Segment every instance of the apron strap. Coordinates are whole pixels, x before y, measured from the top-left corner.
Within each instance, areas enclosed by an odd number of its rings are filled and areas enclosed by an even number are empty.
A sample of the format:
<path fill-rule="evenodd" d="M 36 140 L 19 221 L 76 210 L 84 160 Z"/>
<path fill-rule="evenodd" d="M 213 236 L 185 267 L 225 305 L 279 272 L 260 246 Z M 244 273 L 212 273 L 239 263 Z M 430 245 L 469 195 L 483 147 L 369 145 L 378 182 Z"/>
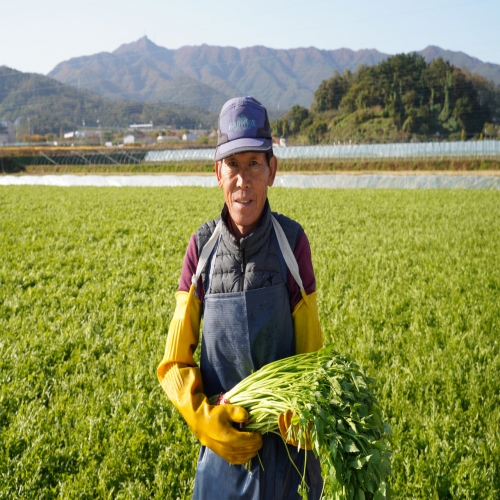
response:
<path fill-rule="evenodd" d="M 300 276 L 299 271 L 298 264 L 296 260 L 292 250 L 284 232 L 281 226 L 274 216 L 271 215 L 273 226 L 275 231 L 279 246 L 283 255 L 283 257 L 287 266 L 300 289 L 301 293 L 304 291 L 303 283 Z"/>
<path fill-rule="evenodd" d="M 206 277 L 204 285 L 205 291 L 205 295 L 209 294 L 214 270 L 215 266 L 215 255 L 221 238 L 221 234 L 219 234 L 218 238 L 210 255 L 208 259 L 207 265 L 209 266 L 208 272 L 206 273 Z"/>
<path fill-rule="evenodd" d="M 287 273 L 287 269 L 288 269 L 283 256 L 277 237 L 276 232 L 273 227 L 272 233 L 273 237 L 273 239 L 275 244 L 279 262 L 282 277 L 284 282 L 286 283 L 288 291 L 290 292 L 290 287 L 288 281 Z"/>
<path fill-rule="evenodd" d="M 222 229 L 222 218 L 218 223 L 212 235 L 208 241 L 203 248 L 199 259 L 197 267 L 196 272 L 192 277 L 191 283 L 196 289 L 199 278 L 205 267 L 216 244 L 220 233 Z"/>

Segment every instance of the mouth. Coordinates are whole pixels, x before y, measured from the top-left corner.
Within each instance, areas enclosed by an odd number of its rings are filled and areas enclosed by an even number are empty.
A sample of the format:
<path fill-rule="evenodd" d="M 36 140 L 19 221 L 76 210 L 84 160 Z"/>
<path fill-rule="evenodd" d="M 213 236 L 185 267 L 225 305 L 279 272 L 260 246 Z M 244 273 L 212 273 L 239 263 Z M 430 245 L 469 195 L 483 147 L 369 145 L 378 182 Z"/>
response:
<path fill-rule="evenodd" d="M 246 206 L 250 205 L 253 201 L 254 200 L 235 200 L 235 203 L 245 206 Z"/>

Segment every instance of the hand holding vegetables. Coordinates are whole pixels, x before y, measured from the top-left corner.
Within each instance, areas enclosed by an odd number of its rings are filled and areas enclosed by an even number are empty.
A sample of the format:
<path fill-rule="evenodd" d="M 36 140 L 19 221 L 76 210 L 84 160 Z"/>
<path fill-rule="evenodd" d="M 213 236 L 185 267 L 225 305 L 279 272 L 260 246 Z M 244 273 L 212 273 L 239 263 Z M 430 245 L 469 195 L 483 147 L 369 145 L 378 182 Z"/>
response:
<path fill-rule="evenodd" d="M 233 422 L 244 423 L 248 418 L 247 412 L 244 408 L 234 405 L 215 406 L 211 405 L 202 390 L 202 384 L 199 369 L 174 363 L 170 368 L 162 380 L 162 384 L 173 403 L 177 408 L 201 443 L 232 464 L 244 464 L 254 457 L 262 446 L 262 438 L 260 434 L 255 432 L 243 432 L 233 427 Z"/>
<path fill-rule="evenodd" d="M 291 411 L 288 410 L 284 413 L 279 415 L 278 421 L 278 425 L 280 433 L 284 441 L 288 444 L 299 447 L 299 442 L 295 436 L 300 430 L 297 424 L 292 428 L 293 415 Z M 306 443 L 300 443 L 300 448 L 308 450 L 312 450 L 309 433 L 310 429 L 306 434 Z"/>
<path fill-rule="evenodd" d="M 201 443 L 232 464 L 244 464 L 254 457 L 262 446 L 262 436 L 258 433 L 241 431 L 234 428 L 232 423 L 244 423 L 249 418 L 246 410 L 239 406 L 229 404 L 221 406 L 213 406 L 206 404 L 201 407 L 196 419 L 191 422 L 191 428 Z"/>

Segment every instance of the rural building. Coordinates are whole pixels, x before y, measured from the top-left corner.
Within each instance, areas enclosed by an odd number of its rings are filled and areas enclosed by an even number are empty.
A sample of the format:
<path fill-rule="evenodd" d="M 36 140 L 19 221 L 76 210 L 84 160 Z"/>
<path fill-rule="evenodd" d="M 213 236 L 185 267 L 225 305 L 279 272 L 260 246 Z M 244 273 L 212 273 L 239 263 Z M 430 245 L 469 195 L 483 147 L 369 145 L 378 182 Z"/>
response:
<path fill-rule="evenodd" d="M 180 140 L 178 136 L 169 136 L 161 135 L 157 137 L 157 141 L 158 143 L 167 142 L 173 142 L 178 141 Z"/>
<path fill-rule="evenodd" d="M 136 144 L 147 144 L 155 142 L 153 141 L 155 140 L 138 132 L 133 132 L 124 136 L 123 140 L 123 144 L 125 145 Z"/>
<path fill-rule="evenodd" d="M 86 135 L 85 132 L 75 131 L 71 132 L 69 132 L 64 134 L 64 139 L 83 138 L 85 138 Z"/>
<path fill-rule="evenodd" d="M 15 130 L 14 125 L 12 121 L 2 121 L 0 124 L 0 145 L 14 144 L 15 140 Z"/>
<path fill-rule="evenodd" d="M 287 147 L 287 142 L 286 138 L 279 138 L 272 136 L 273 146 L 280 147 Z"/>
<path fill-rule="evenodd" d="M 151 123 L 143 124 L 131 124 L 129 127 L 129 129 L 134 130 L 148 129 L 152 129 L 153 127 L 153 122 L 149 122 Z"/>
<path fill-rule="evenodd" d="M 136 140 L 136 138 L 134 134 L 127 134 L 123 139 L 123 144 L 125 145 L 130 144 L 134 144 Z"/>
<path fill-rule="evenodd" d="M 185 141 L 191 141 L 198 140 L 198 135 L 193 133 L 185 133 L 184 135 L 183 133 L 182 140 Z"/>

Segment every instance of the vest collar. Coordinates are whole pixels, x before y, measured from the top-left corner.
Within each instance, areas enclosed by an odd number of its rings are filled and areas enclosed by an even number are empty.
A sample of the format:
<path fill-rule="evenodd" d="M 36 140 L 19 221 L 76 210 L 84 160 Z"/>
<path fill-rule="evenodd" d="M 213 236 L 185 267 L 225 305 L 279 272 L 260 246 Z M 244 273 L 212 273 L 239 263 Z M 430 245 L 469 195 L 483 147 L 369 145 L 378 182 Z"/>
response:
<path fill-rule="evenodd" d="M 222 234 L 229 249 L 235 253 L 244 250 L 246 255 L 249 256 L 257 252 L 270 237 L 272 228 L 271 211 L 268 199 L 266 201 L 261 219 L 259 225 L 254 232 L 238 241 L 232 233 L 228 224 L 229 216 L 229 211 L 226 203 L 222 209 L 221 216 L 223 223 Z"/>

